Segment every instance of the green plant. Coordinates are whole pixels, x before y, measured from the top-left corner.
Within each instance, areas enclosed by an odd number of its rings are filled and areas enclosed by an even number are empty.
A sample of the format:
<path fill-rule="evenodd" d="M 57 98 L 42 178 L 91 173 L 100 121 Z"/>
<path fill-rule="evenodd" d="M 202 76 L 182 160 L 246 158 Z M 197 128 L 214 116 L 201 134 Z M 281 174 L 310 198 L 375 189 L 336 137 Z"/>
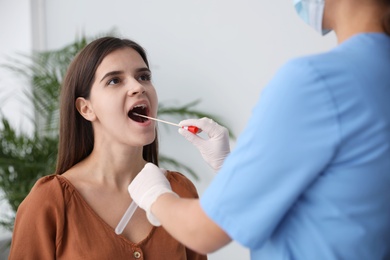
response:
<path fill-rule="evenodd" d="M 7 119 L 2 118 L 2 122 L 3 128 L 0 132 L 0 187 L 4 192 L 4 196 L 14 213 L 19 205 L 28 193 L 37 179 L 45 175 L 51 174 L 54 170 L 57 152 L 57 138 L 49 136 L 41 136 L 36 132 L 31 136 L 16 133 L 15 129 L 12 128 Z M 12 231 L 14 218 L 2 220 L 0 224 L 6 228 Z"/>
<path fill-rule="evenodd" d="M 10 205 L 15 213 L 19 205 L 26 196 L 38 178 L 53 173 L 55 168 L 57 154 L 59 109 L 59 95 L 61 82 L 68 66 L 73 58 L 90 40 L 84 37 L 60 49 L 34 53 L 30 56 L 21 55 L 18 59 L 14 59 L 4 67 L 27 79 L 31 82 L 32 88 L 24 91 L 25 97 L 33 106 L 34 114 L 29 116 L 34 126 L 34 134 L 19 133 L 12 127 L 7 119 L 2 117 L 2 126 L 0 130 L 0 188 L 4 193 L 4 198 Z M 209 117 L 219 122 L 218 118 L 211 114 L 200 111 L 194 108 L 200 101 L 196 100 L 187 104 L 178 107 L 159 105 L 159 116 L 167 116 L 179 119 L 194 117 Z M 189 174 L 196 179 L 199 178 L 191 168 L 176 160 L 160 154 L 160 163 L 165 168 L 173 168 Z M 14 219 L 10 218 L 0 221 L 0 225 L 12 231 Z"/>

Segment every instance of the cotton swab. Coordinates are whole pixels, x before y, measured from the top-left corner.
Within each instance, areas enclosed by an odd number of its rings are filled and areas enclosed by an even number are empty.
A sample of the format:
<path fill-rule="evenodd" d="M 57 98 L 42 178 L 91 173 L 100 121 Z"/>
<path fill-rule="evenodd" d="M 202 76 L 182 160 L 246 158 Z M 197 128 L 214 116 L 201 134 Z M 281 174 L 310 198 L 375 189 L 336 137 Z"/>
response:
<path fill-rule="evenodd" d="M 133 202 L 132 202 L 124 214 L 122 218 L 115 229 L 115 233 L 119 235 L 120 234 L 121 234 L 129 221 L 137 208 L 137 204 Z"/>
<path fill-rule="evenodd" d="M 138 116 L 153 120 L 164 123 L 176 126 L 181 127 L 179 124 L 172 123 L 170 122 L 155 118 L 143 115 L 133 112 L 133 114 Z M 182 126 L 183 129 L 185 129 L 189 131 L 194 134 L 201 132 L 201 131 L 198 127 L 194 126 Z"/>

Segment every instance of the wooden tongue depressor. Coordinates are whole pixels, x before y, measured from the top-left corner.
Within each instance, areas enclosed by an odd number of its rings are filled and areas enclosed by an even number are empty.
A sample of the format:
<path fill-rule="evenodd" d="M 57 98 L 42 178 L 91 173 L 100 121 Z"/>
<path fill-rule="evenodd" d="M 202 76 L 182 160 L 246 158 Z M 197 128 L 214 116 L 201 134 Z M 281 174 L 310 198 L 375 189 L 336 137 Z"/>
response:
<path fill-rule="evenodd" d="M 172 123 L 170 122 L 155 118 L 143 115 L 136 113 L 133 112 L 134 115 L 150 119 L 156 121 L 172 125 L 180 127 L 182 127 L 178 124 Z M 182 128 L 187 130 L 194 134 L 201 132 L 201 131 L 198 127 L 194 126 L 183 126 Z"/>

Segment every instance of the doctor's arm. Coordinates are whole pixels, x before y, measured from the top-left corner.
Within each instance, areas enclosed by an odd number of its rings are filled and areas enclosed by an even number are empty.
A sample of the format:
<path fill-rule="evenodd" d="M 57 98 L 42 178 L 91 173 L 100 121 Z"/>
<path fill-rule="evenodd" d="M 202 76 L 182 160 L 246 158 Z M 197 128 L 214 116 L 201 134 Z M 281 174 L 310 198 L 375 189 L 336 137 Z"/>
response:
<path fill-rule="evenodd" d="M 185 199 L 179 198 L 171 194 L 167 193 L 159 197 L 156 202 L 152 206 L 152 211 L 155 216 L 157 216 L 164 228 L 174 237 L 179 241 L 188 247 L 200 253 L 205 254 L 213 252 L 229 243 L 231 240 L 229 236 L 215 223 L 205 214 L 201 207 L 198 199 Z"/>
<path fill-rule="evenodd" d="M 134 201 L 142 208 L 146 211 L 149 221 L 156 226 L 162 225 L 173 237 L 189 248 L 200 253 L 205 254 L 215 251 L 229 243 L 231 239 L 223 230 L 206 215 L 201 207 L 198 199 L 188 199 L 180 198 L 172 191 L 169 183 L 162 171 L 155 165 L 148 163 L 132 182 L 129 186 L 129 192 Z"/>

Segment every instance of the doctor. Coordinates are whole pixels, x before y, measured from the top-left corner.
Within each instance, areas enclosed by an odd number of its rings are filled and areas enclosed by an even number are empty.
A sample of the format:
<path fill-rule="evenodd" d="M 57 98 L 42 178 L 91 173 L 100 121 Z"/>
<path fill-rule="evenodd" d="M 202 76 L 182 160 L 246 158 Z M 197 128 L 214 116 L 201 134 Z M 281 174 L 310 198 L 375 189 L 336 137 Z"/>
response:
<path fill-rule="evenodd" d="M 264 89 L 245 130 L 238 139 L 236 147 L 230 154 L 226 129 L 207 119 L 181 121 L 181 125 L 197 125 L 211 137 L 206 140 L 183 130 L 179 131 L 201 151 L 204 158 L 218 173 L 200 200 L 192 199 L 182 199 L 172 192 L 169 183 L 159 169 L 152 164 L 147 164 L 129 186 L 129 192 L 134 201 L 147 212 L 149 221 L 155 225 L 161 225 L 177 239 L 189 247 L 202 253 L 212 252 L 234 240 L 251 249 L 251 259 L 371 259 L 390 259 L 390 36 L 390 0 L 294 0 L 295 8 L 302 19 L 323 35 L 332 30 L 336 33 L 339 45 L 329 52 L 293 59 L 282 67 Z"/>

